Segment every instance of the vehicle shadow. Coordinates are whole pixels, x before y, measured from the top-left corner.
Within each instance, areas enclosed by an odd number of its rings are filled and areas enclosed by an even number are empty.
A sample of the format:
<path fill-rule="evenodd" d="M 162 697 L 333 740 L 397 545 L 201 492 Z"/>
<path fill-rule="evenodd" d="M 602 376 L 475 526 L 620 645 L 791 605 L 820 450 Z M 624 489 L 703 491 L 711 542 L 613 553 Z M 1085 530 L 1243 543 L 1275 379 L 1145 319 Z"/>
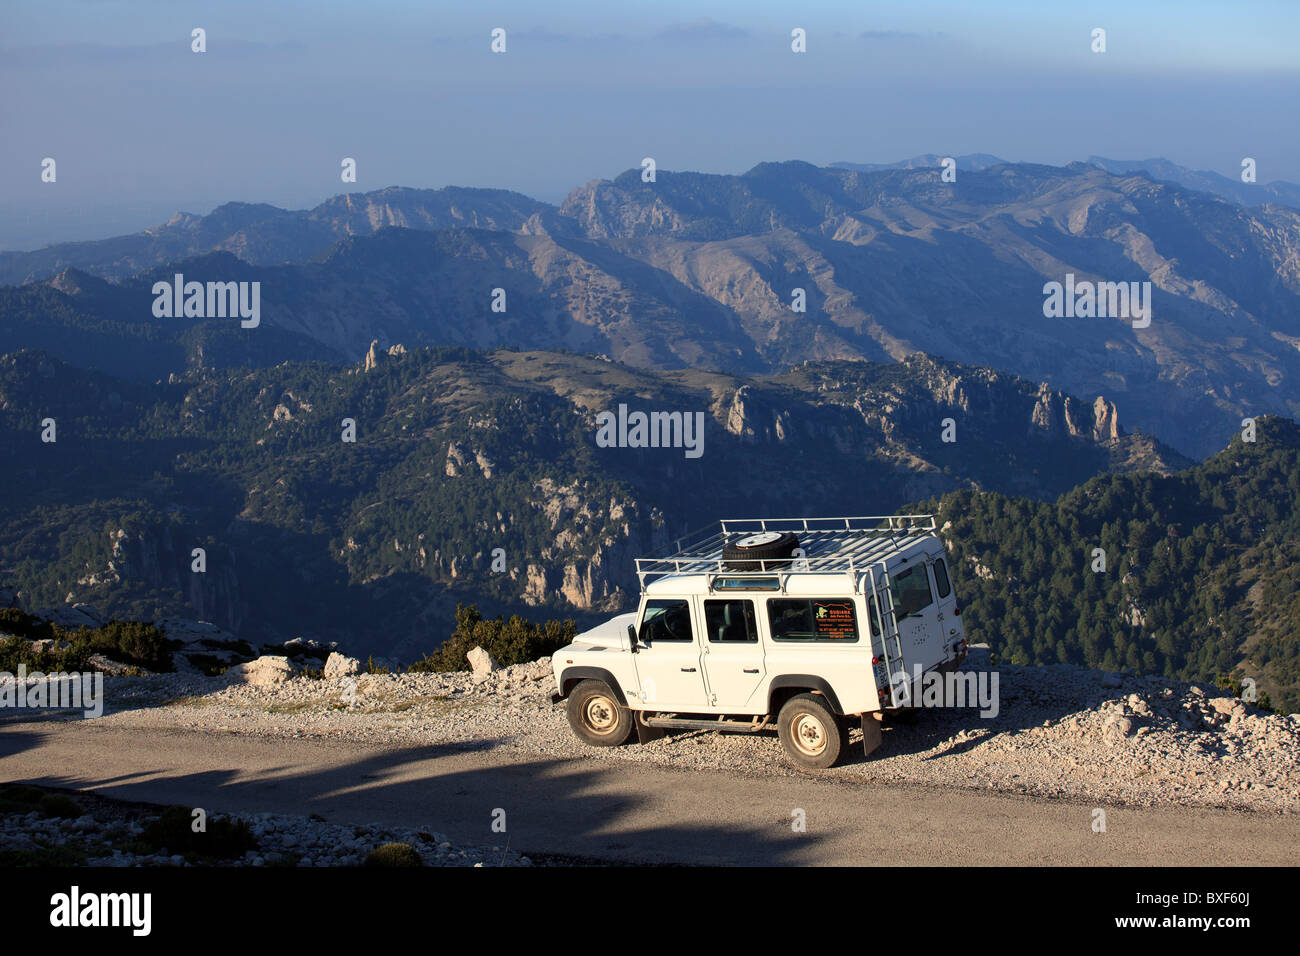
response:
<path fill-rule="evenodd" d="M 500 740 L 487 740 L 470 749 L 459 745 L 414 746 L 376 751 L 324 767 L 321 762 L 339 752 L 314 755 L 315 765 L 279 763 L 251 771 L 236 756 L 238 748 L 211 747 L 212 769 L 191 772 L 152 771 L 103 773 L 82 766 L 76 774 L 55 770 L 15 782 L 95 792 L 102 796 L 141 802 L 179 804 L 244 815 L 267 812 L 319 815 L 334 823 L 399 825 L 445 834 L 454 842 L 512 849 L 537 858 L 643 864 L 729 865 L 798 865 L 815 860 L 818 835 L 792 832 L 789 816 L 773 812 L 771 823 L 754 823 L 756 807 L 731 814 L 721 805 L 692 816 L 673 795 L 646 791 L 621 762 L 595 766 L 590 760 L 522 759 L 504 754 L 500 763 L 485 767 L 471 752 L 499 746 Z M 0 743 L 0 756 L 41 746 L 40 733 L 27 731 Z M 506 832 L 493 831 L 494 820 L 505 820 Z M 311 741 L 292 741 L 292 747 L 310 747 Z"/>

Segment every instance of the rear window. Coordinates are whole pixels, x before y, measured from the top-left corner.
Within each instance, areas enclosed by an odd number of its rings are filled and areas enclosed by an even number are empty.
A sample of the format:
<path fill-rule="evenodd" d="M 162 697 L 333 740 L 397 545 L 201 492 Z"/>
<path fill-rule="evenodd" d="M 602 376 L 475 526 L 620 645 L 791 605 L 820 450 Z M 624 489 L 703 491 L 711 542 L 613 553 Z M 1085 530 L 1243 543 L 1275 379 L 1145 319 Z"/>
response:
<path fill-rule="evenodd" d="M 893 602 L 896 619 L 900 620 L 907 616 L 917 613 L 930 605 L 933 601 L 924 563 L 919 563 L 893 577 L 892 582 Z"/>
<path fill-rule="evenodd" d="M 734 642 L 757 643 L 758 635 L 753 603 L 749 600 L 706 600 L 704 604 L 706 629 L 709 641 L 715 643 L 729 643 Z"/>
<path fill-rule="evenodd" d="M 772 599 L 767 602 L 769 623 L 774 641 L 852 643 L 858 640 L 855 609 L 851 599 Z"/>
<path fill-rule="evenodd" d="M 940 599 L 946 598 L 951 593 L 951 587 L 945 563 L 943 559 L 939 559 L 934 562 L 933 567 L 937 591 Z"/>

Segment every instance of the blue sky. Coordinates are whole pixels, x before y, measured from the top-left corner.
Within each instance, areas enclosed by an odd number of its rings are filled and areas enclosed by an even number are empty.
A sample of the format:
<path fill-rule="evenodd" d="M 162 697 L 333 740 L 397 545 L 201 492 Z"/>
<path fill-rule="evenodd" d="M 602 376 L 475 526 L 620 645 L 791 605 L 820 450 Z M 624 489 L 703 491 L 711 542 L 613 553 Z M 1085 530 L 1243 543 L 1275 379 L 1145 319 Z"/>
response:
<path fill-rule="evenodd" d="M 766 160 L 888 162 L 919 153 L 989 152 L 1008 159 L 1062 163 L 1096 154 L 1117 158 L 1161 157 L 1234 176 L 1244 155 L 1257 158 L 1260 180 L 1300 180 L 1300 2 L 998 2 L 708 3 L 560 0 L 550 2 L 190 3 L 173 0 L 5 0 L 0 18 L 0 248 L 32 248 L 49 242 L 137 231 L 182 210 L 202 213 L 229 199 L 303 208 L 339 192 L 391 185 L 509 187 L 552 202 L 588 178 L 609 178 L 653 155 L 662 168 L 737 173 Z M 338 164 L 345 155 L 358 159 L 359 183 L 341 183 Z M 58 161 L 58 183 L 40 183 L 40 160 L 49 155 Z M 808 54 L 790 53 L 790 29 L 808 30 Z M 507 54 L 489 53 L 489 31 L 507 29 Z M 190 29 L 207 29 L 208 53 L 190 53 Z M 1090 52 L 1092 28 L 1107 29 L 1107 53 Z"/>

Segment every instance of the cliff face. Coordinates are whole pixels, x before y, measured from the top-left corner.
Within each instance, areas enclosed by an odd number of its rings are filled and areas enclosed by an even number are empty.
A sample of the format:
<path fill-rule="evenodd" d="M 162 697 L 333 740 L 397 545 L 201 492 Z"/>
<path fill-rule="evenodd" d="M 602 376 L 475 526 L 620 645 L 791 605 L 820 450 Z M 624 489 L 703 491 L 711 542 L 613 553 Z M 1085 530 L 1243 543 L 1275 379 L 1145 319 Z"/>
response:
<path fill-rule="evenodd" d="M 0 524 L 0 566 L 17 568 L 15 586 L 32 590 L 31 607 L 88 602 L 109 615 L 150 620 L 166 615 L 207 620 L 240 637 L 268 641 L 305 637 L 416 656 L 438 646 L 458 602 L 477 603 L 483 613 L 593 616 L 627 607 L 638 593 L 633 560 L 660 549 L 669 539 L 723 517 L 886 513 L 910 501 L 968 487 L 1050 499 L 1099 472 L 1130 469 L 1169 470 L 1184 463 L 1151 437 L 1124 433 L 1114 403 L 1100 397 L 1090 403 L 1004 373 L 913 355 L 898 363 L 808 362 L 780 374 L 652 373 L 600 359 L 553 352 L 436 351 L 374 344 L 354 366 L 286 365 L 264 370 L 193 370 L 152 386 L 128 386 L 25 352 L 0 363 L 6 421 L 34 431 L 48 408 L 60 419 L 60 443 L 45 449 L 22 442 L 6 504 L 18 519 Z M 698 458 L 682 447 L 611 447 L 597 443 L 597 416 L 620 406 L 701 416 L 704 425 Z M 116 476 L 112 496 L 87 495 L 86 467 Z M 206 571 L 191 570 L 195 547 L 206 548 Z M 355 441 L 340 440 L 343 419 L 356 421 Z M 68 395 L 100 396 L 77 412 Z M 113 440 L 88 445 L 83 435 L 113 434 Z"/>
<path fill-rule="evenodd" d="M 713 415 L 729 433 L 745 444 L 778 443 L 799 437 L 829 441 L 842 450 L 872 441 L 884 452 L 915 455 L 940 432 L 943 419 L 953 418 L 956 445 L 972 435 L 983 440 L 1022 426 L 1028 439 L 1124 451 L 1132 441 L 1120 424 L 1117 404 L 1100 395 L 1090 404 L 1042 383 L 1035 388 L 1020 378 L 1002 373 L 946 363 L 915 353 L 901 363 L 906 372 L 893 377 L 855 376 L 853 365 L 829 363 L 807 365 L 788 376 L 774 378 L 784 384 L 806 374 L 806 389 L 791 395 L 748 384 L 742 385 L 713 403 Z M 1166 448 L 1163 461 L 1149 462 L 1148 469 L 1166 472 L 1184 466 L 1188 460 Z"/>
<path fill-rule="evenodd" d="M 200 546 L 190 528 L 159 522 L 129 531 L 120 527 L 108 532 L 104 557 L 86 562 L 64 598 L 66 604 L 81 602 L 93 603 L 109 615 L 126 613 L 131 606 L 133 596 L 154 593 L 174 594 L 182 598 L 189 615 L 198 620 L 211 622 L 232 633 L 240 633 L 245 623 L 245 609 L 242 601 L 236 553 L 225 547 L 205 547 L 204 571 L 195 571 L 193 549 Z"/>
<path fill-rule="evenodd" d="M 1077 438 L 1086 438 L 1098 442 L 1105 442 L 1121 438 L 1124 433 L 1119 423 L 1117 406 L 1103 396 L 1097 396 L 1090 409 L 1075 398 L 1053 390 L 1045 383 L 1040 386 L 1037 400 L 1031 418 L 1031 428 L 1038 429 L 1050 435 L 1065 434 Z"/>

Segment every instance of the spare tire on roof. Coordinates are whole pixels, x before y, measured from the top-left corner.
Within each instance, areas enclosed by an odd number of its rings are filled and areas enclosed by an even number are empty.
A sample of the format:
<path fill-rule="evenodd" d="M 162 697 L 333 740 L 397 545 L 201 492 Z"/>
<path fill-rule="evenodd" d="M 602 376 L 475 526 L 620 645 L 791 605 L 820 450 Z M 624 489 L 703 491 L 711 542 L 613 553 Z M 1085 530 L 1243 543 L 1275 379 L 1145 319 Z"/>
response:
<path fill-rule="evenodd" d="M 789 562 L 799 546 L 799 539 L 795 534 L 788 532 L 762 531 L 744 534 L 724 544 L 722 555 L 725 569 L 739 571 L 782 570 L 788 565 L 772 562 Z"/>

